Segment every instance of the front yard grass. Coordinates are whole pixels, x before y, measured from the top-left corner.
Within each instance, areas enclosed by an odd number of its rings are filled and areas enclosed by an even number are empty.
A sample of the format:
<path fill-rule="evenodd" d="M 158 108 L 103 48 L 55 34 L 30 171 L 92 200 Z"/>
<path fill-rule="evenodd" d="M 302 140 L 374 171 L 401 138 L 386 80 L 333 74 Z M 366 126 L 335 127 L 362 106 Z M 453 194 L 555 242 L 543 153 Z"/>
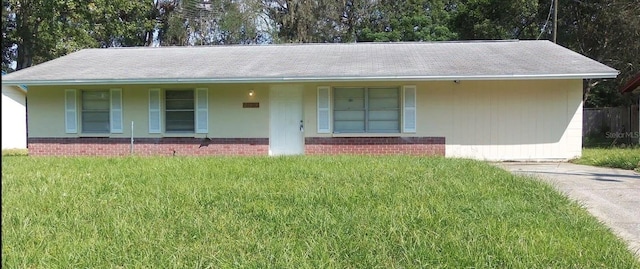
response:
<path fill-rule="evenodd" d="M 489 164 L 473 160 L 408 157 L 227 157 L 223 158 L 169 157 L 147 158 L 51 158 L 22 156 L 2 158 L 2 268 L 266 268 L 556 268 L 640 268 L 639 262 L 620 240 L 582 208 L 540 181 L 513 175 Z"/>
<path fill-rule="evenodd" d="M 578 164 L 616 168 L 640 171 L 640 146 L 633 147 L 629 147 L 619 148 L 615 147 L 601 148 L 584 148 L 582 151 L 582 157 L 571 161 L 572 162 Z"/>
<path fill-rule="evenodd" d="M 3 149 L 2 152 L 2 156 L 28 156 L 28 149 Z"/>

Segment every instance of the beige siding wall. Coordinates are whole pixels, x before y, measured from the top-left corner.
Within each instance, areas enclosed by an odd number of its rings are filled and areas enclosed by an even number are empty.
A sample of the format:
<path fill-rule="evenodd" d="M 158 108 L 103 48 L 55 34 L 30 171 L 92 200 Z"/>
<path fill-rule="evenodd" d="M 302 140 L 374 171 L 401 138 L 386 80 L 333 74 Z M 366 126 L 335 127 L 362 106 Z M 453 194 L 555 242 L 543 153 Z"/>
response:
<path fill-rule="evenodd" d="M 522 81 L 509 80 L 505 81 L 471 81 L 409 82 L 317 83 L 304 83 L 304 113 L 306 137 L 330 137 L 334 134 L 317 134 L 317 86 L 388 86 L 417 85 L 417 133 L 390 134 L 394 136 L 441 136 L 446 138 L 446 155 L 450 157 L 464 157 L 493 160 L 552 159 L 568 159 L 581 155 L 582 85 L 581 80 L 540 80 Z M 163 137 L 176 135 L 148 133 L 148 88 L 172 89 L 205 87 L 209 89 L 209 137 L 234 138 L 256 138 L 269 136 L 269 84 L 215 84 L 209 85 L 145 85 L 102 87 L 73 87 L 77 89 L 123 88 L 124 134 L 104 134 L 110 137 L 129 137 L 131 120 L 135 122 L 134 135 L 138 137 Z M 31 137 L 75 137 L 83 134 L 64 134 L 64 89 L 69 87 L 29 87 L 29 128 Z M 242 108 L 242 102 L 259 102 L 260 108 Z M 205 134 L 189 134 L 185 136 L 205 137 Z M 252 98 L 248 94 L 250 89 L 256 93 Z"/>
<path fill-rule="evenodd" d="M 131 122 L 134 121 L 134 137 L 177 137 L 181 136 L 192 137 L 245 138 L 268 138 L 269 123 L 268 86 L 260 85 L 230 84 L 229 85 L 181 85 L 118 85 L 106 87 L 91 86 L 81 87 L 31 87 L 29 94 L 29 115 L 33 115 L 29 121 L 30 137 L 80 137 L 84 136 L 93 137 L 97 136 L 110 137 L 131 137 Z M 209 134 L 149 134 L 148 130 L 149 122 L 148 111 L 149 107 L 148 98 L 150 88 L 171 89 L 182 89 L 209 88 L 208 96 L 209 114 L 208 122 Z M 123 88 L 123 112 L 124 132 L 120 134 L 70 134 L 65 134 L 64 115 L 64 89 L 77 89 L 79 99 L 81 90 L 109 89 L 110 88 Z M 242 108 L 243 102 L 259 102 L 259 108 Z M 80 112 L 78 114 L 78 123 L 81 131 Z M 254 90 L 254 95 L 250 97 L 248 92 Z"/>
<path fill-rule="evenodd" d="M 233 138 L 237 137 L 244 138 L 265 138 L 269 136 L 269 91 L 267 85 L 254 86 L 248 85 L 230 85 L 225 87 L 220 87 L 210 86 L 209 99 L 209 136 L 214 137 Z M 242 102 L 259 102 L 259 108 L 242 108 Z M 254 94 L 251 98 L 248 94 L 250 90 L 254 90 Z"/>
<path fill-rule="evenodd" d="M 65 134 L 64 107 L 64 88 L 54 88 L 48 87 L 30 86 L 28 94 L 27 94 L 29 102 L 27 109 L 29 117 L 28 121 L 29 137 L 75 137 L 78 136 L 74 134 L 70 135 Z"/>
<path fill-rule="evenodd" d="M 582 82 L 578 80 L 535 80 L 525 81 L 508 80 L 504 81 L 461 81 L 457 83 L 450 81 L 433 82 L 310 84 L 305 86 L 305 115 L 307 126 L 316 126 L 316 87 L 321 86 L 390 86 L 417 85 L 417 133 L 398 133 L 397 136 L 444 136 L 446 140 L 446 156 L 451 157 L 459 157 L 489 160 L 565 160 L 581 156 L 582 142 Z M 306 136 L 328 137 L 333 134 L 316 134 L 316 128 L 305 129 Z"/>
<path fill-rule="evenodd" d="M 466 157 L 478 159 L 502 160 L 570 159 L 581 155 L 581 136 L 582 98 L 582 81 L 566 81 L 535 81 L 521 82 L 517 81 L 479 82 L 464 81 L 451 87 L 452 102 L 449 111 L 451 115 L 451 128 L 446 136 L 447 140 L 446 155 L 453 157 Z"/>

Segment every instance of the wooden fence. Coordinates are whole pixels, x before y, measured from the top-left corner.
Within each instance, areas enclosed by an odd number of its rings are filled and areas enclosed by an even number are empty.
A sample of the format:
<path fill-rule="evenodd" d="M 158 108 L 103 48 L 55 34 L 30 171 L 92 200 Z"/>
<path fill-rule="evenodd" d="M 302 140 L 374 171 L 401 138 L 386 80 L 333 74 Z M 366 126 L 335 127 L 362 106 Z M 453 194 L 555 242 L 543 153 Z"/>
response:
<path fill-rule="evenodd" d="M 629 107 L 617 107 L 595 108 L 584 108 L 583 113 L 583 137 L 592 136 L 596 136 L 605 137 L 613 140 L 616 138 L 622 143 L 638 143 L 639 130 L 638 113 L 638 106 L 633 106 Z"/>

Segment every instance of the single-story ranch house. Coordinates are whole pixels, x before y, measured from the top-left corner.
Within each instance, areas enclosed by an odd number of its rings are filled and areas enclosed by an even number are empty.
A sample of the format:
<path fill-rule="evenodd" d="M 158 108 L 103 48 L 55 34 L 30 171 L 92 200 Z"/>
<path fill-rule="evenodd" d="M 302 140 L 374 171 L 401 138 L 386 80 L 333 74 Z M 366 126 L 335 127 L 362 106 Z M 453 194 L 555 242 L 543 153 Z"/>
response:
<path fill-rule="evenodd" d="M 583 78 L 616 78 L 616 70 L 548 41 L 475 41 L 471 42 L 315 44 L 188 47 L 87 49 L 3 76 L 5 85 L 28 85 L 28 147 L 31 155 L 239 155 L 336 154 L 390 154 L 439 155 L 490 160 L 567 160 L 581 155 L 582 109 Z"/>

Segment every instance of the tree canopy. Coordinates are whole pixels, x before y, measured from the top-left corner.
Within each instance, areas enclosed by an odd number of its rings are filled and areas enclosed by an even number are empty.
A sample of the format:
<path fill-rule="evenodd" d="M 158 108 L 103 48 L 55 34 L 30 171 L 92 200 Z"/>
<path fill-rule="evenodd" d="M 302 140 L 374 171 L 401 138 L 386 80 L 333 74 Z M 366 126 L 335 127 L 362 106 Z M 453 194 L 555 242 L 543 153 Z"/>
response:
<path fill-rule="evenodd" d="M 619 70 L 620 74 L 616 80 L 594 81 L 587 81 L 585 88 L 585 106 L 595 106 L 616 105 L 631 102 L 630 98 L 620 95 L 618 90 L 627 80 L 640 72 L 640 2 L 636 0 L 622 0 L 618 1 L 606 0 L 597 0 L 593 1 L 570 1 L 560 6 L 559 11 L 563 15 L 558 18 L 558 43 L 586 56 Z"/>
<path fill-rule="evenodd" d="M 148 0 L 139 1 L 118 0 L 2 0 L 2 70 L 8 72 L 28 67 L 84 48 L 140 46 L 186 46 L 232 44 L 329 42 L 379 42 L 508 39 L 551 39 L 553 26 L 551 15 L 553 2 L 549 0 L 410 0 L 404 1 L 382 0 Z M 598 0 L 590 1 L 567 0 L 559 2 L 557 32 L 559 44 L 621 71 L 617 80 L 603 80 L 585 81 L 586 106 L 618 105 L 630 101 L 618 93 L 617 88 L 630 77 L 640 72 L 640 3 L 636 0 Z"/>

